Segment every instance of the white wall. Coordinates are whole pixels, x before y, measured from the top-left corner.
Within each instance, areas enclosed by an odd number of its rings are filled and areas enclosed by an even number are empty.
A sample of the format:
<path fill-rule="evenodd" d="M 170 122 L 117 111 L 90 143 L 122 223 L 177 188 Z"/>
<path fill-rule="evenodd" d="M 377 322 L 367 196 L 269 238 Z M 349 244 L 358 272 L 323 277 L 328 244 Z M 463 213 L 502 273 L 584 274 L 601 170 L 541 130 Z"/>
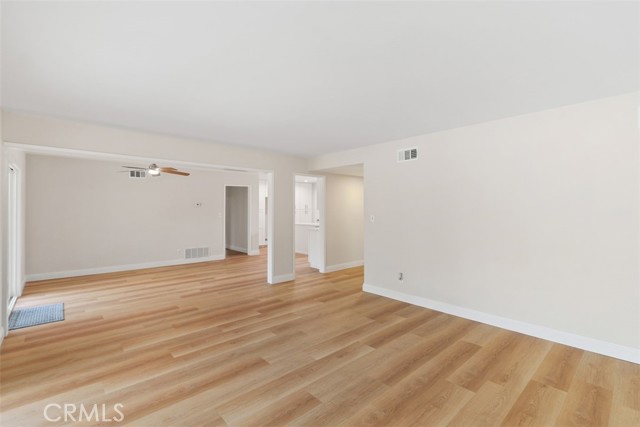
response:
<path fill-rule="evenodd" d="M 226 248 L 236 251 L 248 253 L 250 249 L 247 247 L 248 237 L 247 233 L 249 224 L 249 192 L 247 187 L 238 187 L 230 186 L 226 188 L 226 197 L 225 204 L 226 212 L 225 216 L 226 236 Z M 254 251 L 257 251 L 257 241 Z M 256 198 L 254 205 L 259 201 Z"/>
<path fill-rule="evenodd" d="M 31 152 L 44 151 L 58 151 L 67 156 L 75 150 L 83 151 L 82 156 L 93 153 L 97 157 L 111 157 L 133 156 L 150 162 L 168 160 L 175 165 L 181 162 L 198 163 L 232 168 L 236 167 L 267 171 L 273 171 L 273 191 L 269 196 L 269 213 L 278 212 L 273 217 L 274 223 L 269 250 L 273 260 L 272 271 L 272 284 L 287 280 L 293 276 L 294 267 L 293 256 L 293 175 L 306 172 L 306 161 L 300 158 L 259 150 L 195 140 L 122 129 L 112 127 L 44 117 L 23 113 L 3 111 L 3 139 L 5 143 L 20 144 Z"/>
<path fill-rule="evenodd" d="M 189 170 L 191 176 L 185 177 L 166 174 L 142 179 L 130 179 L 127 173 L 119 173 L 122 163 L 48 156 L 28 155 L 27 160 L 27 248 L 26 267 L 29 280 L 95 271 L 105 271 L 147 265 L 185 263 L 185 248 L 209 247 L 211 259 L 222 259 L 224 255 L 223 229 L 224 185 L 249 185 L 257 205 L 258 174 L 201 170 Z M 257 211 L 251 217 L 251 250 L 258 250 Z M 202 207 L 194 206 L 198 201 Z M 245 249 L 247 240 L 245 227 Z"/>
<path fill-rule="evenodd" d="M 326 250 L 326 271 L 333 271 L 343 268 L 361 265 L 364 257 L 364 204 L 363 181 L 362 177 L 332 174 L 325 174 L 325 181 Z"/>
<path fill-rule="evenodd" d="M 639 237 L 639 164 L 638 93 L 634 93 L 564 107 L 319 157 L 309 163 L 312 170 L 365 162 L 365 218 L 375 215 L 375 223 L 365 222 L 365 288 L 371 291 L 446 310 L 611 355 L 639 362 L 640 334 Z M 419 161 L 396 163 L 396 149 L 418 147 Z M 398 272 L 404 272 L 404 282 L 397 279 Z"/>

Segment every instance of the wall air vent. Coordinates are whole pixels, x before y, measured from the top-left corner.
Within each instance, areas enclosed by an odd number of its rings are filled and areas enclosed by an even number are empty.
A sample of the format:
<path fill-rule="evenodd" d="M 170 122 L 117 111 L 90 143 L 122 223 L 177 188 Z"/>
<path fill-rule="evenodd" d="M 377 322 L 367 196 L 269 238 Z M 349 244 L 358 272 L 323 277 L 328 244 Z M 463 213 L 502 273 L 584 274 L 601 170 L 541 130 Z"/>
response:
<path fill-rule="evenodd" d="M 146 178 L 146 171 L 144 170 L 132 170 L 130 171 L 129 172 L 129 177 L 132 178 Z"/>
<path fill-rule="evenodd" d="M 189 259 L 200 258 L 209 257 L 209 248 L 207 247 L 201 247 L 199 248 L 189 248 L 185 249 L 185 259 Z"/>
<path fill-rule="evenodd" d="M 406 148 L 408 149 L 404 149 L 398 150 L 397 155 L 397 161 L 399 162 L 403 162 L 415 160 L 418 158 L 418 152 L 417 148 Z"/>

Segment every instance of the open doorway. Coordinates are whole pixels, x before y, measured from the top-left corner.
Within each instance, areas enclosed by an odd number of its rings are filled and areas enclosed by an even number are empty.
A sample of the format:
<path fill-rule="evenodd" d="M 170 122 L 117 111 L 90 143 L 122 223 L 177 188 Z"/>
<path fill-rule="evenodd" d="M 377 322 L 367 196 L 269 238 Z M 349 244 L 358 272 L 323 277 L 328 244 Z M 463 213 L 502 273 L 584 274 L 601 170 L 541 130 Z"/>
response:
<path fill-rule="evenodd" d="M 325 260 L 325 237 L 324 232 L 325 228 L 323 219 L 324 215 L 324 177 L 317 176 L 295 175 L 295 231 L 295 247 L 296 265 L 303 265 L 307 263 L 310 268 L 324 272 Z"/>
<path fill-rule="evenodd" d="M 7 268 L 8 290 L 8 308 L 7 313 L 10 314 L 21 292 L 20 285 L 20 266 L 21 262 L 20 257 L 21 252 L 19 234 L 20 227 L 19 206 L 20 202 L 19 173 L 17 166 L 13 165 L 9 165 L 8 172 L 7 228 Z"/>
<path fill-rule="evenodd" d="M 364 209 L 364 165 L 360 164 L 352 165 L 322 170 L 324 183 L 323 188 L 324 195 L 323 200 L 325 213 L 322 217 L 321 223 L 326 225 L 325 240 L 326 247 L 323 273 L 336 271 L 364 265 L 364 230 L 365 226 Z"/>
<path fill-rule="evenodd" d="M 224 224 L 225 238 L 224 240 L 226 256 L 230 255 L 249 254 L 251 246 L 250 219 L 250 209 L 249 186 L 225 186 L 225 216 Z"/>

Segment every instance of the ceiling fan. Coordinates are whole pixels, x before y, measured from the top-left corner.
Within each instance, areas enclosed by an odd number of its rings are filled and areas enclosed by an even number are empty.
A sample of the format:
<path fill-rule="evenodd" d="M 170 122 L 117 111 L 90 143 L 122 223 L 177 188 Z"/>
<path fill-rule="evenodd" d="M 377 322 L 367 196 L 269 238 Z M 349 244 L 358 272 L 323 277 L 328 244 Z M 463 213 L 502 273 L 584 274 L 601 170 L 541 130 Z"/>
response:
<path fill-rule="evenodd" d="M 145 171 L 152 176 L 158 176 L 162 173 L 166 173 L 171 174 L 183 176 L 189 176 L 191 173 L 184 172 L 172 167 L 159 167 L 156 163 L 151 163 L 148 168 L 129 166 L 122 166 L 123 168 L 136 170 Z"/>

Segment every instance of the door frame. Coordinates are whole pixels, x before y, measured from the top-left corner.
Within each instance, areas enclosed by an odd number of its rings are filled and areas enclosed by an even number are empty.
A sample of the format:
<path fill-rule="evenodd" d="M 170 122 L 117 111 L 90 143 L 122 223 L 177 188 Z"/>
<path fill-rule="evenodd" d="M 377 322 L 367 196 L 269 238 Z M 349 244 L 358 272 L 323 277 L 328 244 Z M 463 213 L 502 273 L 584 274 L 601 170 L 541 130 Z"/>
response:
<path fill-rule="evenodd" d="M 6 248 L 7 254 L 7 284 L 8 288 L 7 303 L 7 316 L 9 316 L 14 306 L 17 299 L 22 293 L 21 279 L 22 251 L 22 246 L 21 231 L 22 226 L 21 219 L 22 192 L 21 177 L 21 170 L 16 164 L 11 162 L 7 166 L 7 244 Z"/>

